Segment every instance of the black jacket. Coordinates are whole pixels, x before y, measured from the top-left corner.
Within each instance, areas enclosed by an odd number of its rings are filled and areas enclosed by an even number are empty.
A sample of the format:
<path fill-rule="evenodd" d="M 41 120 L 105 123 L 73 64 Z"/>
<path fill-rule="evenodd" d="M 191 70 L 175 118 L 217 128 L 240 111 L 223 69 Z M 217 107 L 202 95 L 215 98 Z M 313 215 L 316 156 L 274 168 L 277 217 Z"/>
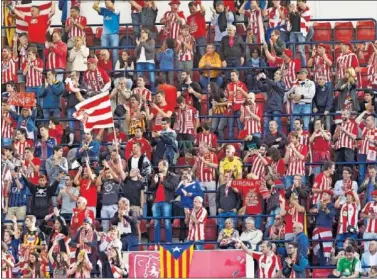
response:
<path fill-rule="evenodd" d="M 219 208 L 223 209 L 225 211 L 230 211 L 233 209 L 239 209 L 241 204 L 241 200 L 239 195 L 238 193 L 234 191 L 234 189 L 230 187 L 228 191 L 228 195 L 226 197 L 225 192 L 226 185 L 224 184 L 218 187 L 216 194 L 216 207 Z"/>
<path fill-rule="evenodd" d="M 41 225 L 40 226 L 40 230 L 46 235 L 52 236 L 50 235 L 52 235 L 54 231 L 53 228 L 49 227 L 46 220 L 43 219 L 43 221 Z M 61 225 L 61 229 L 60 233 L 65 234 L 63 235 L 68 236 L 68 228 L 66 222 L 61 216 L 57 216 L 56 219 L 60 224 Z M 59 244 L 61 251 L 65 252 L 69 252 L 64 250 L 66 250 L 64 239 L 63 239 L 59 241 Z M 50 239 L 48 245 L 48 251 L 49 251 L 53 244 L 50 236 Z"/>
<path fill-rule="evenodd" d="M 266 103 L 264 107 L 264 112 L 267 113 L 271 113 L 276 111 L 281 113 L 283 112 L 283 108 L 284 96 L 286 89 L 286 87 L 283 81 L 279 81 L 277 82 L 268 78 L 266 78 L 266 79 L 258 81 L 257 84 L 258 89 L 262 91 L 267 92 L 267 99 Z"/>
<path fill-rule="evenodd" d="M 176 188 L 177 188 L 180 181 L 180 177 L 175 174 L 170 172 L 168 172 L 167 177 L 163 180 L 162 184 L 164 187 L 165 200 L 166 202 L 170 202 L 174 201 Z M 153 176 L 152 178 L 152 182 L 149 188 L 149 190 L 154 192 L 154 198 L 155 200 L 155 195 L 157 191 L 158 187 L 160 183 L 160 179 L 159 178 L 157 184 L 155 181 Z"/>
<path fill-rule="evenodd" d="M 131 234 L 135 236 L 138 236 L 138 230 L 137 223 L 138 219 L 135 215 L 135 214 L 131 209 L 128 216 L 123 216 L 123 217 L 131 226 Z M 122 221 L 120 220 L 119 215 L 119 211 L 117 211 L 111 220 L 111 224 L 117 226 L 118 226 L 118 223 Z"/>
<path fill-rule="evenodd" d="M 278 131 L 276 135 L 277 136 L 274 136 L 270 133 L 267 134 L 263 142 L 269 147 L 273 146 L 274 145 L 278 145 L 281 152 L 285 150 L 284 149 L 288 142 L 287 138 L 283 132 Z M 276 140 L 277 138 L 281 138 L 280 142 L 277 142 Z"/>
<path fill-rule="evenodd" d="M 316 84 L 316 88 L 315 95 L 313 99 L 313 108 L 317 108 L 319 112 L 329 111 L 332 109 L 334 101 L 333 93 L 331 84 L 327 83 L 323 86 L 318 85 L 320 84 Z"/>
<path fill-rule="evenodd" d="M 222 61 L 229 59 L 234 59 L 244 57 L 245 51 L 244 41 L 240 35 L 236 34 L 234 38 L 234 44 L 232 48 L 229 45 L 229 37 L 228 35 L 223 37 L 221 41 L 220 50 L 220 57 Z"/>

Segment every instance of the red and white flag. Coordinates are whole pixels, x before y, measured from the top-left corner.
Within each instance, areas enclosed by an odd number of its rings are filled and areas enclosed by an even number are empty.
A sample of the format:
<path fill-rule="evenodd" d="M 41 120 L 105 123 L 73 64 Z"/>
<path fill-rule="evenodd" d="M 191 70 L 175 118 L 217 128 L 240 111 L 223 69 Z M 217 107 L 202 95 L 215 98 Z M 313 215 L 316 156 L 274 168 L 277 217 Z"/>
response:
<path fill-rule="evenodd" d="M 31 16 L 31 14 L 30 10 L 32 6 L 38 6 L 40 10 L 40 15 L 46 15 L 50 13 L 52 5 L 52 2 L 42 1 L 34 1 L 30 4 L 16 4 L 15 9 L 27 16 Z M 21 33 L 28 32 L 28 25 L 25 21 L 18 17 L 16 17 L 16 31 L 17 33 Z"/>
<path fill-rule="evenodd" d="M 84 132 L 89 132 L 93 129 L 110 128 L 114 126 L 113 121 L 113 115 L 111 107 L 110 98 L 109 92 L 105 92 L 85 100 L 81 102 L 75 106 L 76 111 L 73 115 L 73 117 L 79 120 L 83 123 Z"/>

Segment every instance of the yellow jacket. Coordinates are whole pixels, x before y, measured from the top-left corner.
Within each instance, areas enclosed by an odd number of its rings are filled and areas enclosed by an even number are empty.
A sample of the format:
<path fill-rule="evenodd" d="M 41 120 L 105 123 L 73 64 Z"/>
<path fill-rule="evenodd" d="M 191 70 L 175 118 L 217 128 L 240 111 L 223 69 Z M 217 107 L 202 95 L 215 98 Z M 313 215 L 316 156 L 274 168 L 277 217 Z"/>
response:
<path fill-rule="evenodd" d="M 210 63 L 212 66 L 213 67 L 221 67 L 221 62 L 220 55 L 216 52 L 214 52 L 214 54 L 212 56 L 207 54 L 204 54 L 200 60 L 199 64 L 199 68 L 205 68 L 206 63 Z M 220 71 L 216 70 L 210 70 L 210 78 L 214 78 L 218 76 L 220 73 Z M 204 70 L 203 72 L 203 76 L 208 77 L 208 70 Z"/>

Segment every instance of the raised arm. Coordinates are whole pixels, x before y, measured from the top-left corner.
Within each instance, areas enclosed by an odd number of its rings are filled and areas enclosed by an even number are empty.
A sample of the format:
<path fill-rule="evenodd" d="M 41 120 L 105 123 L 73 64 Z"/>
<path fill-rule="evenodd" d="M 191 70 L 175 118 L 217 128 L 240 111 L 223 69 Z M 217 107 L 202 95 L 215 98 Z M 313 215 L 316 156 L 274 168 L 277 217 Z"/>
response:
<path fill-rule="evenodd" d="M 100 6 L 100 1 L 95 1 L 92 7 L 93 7 L 93 9 L 97 11 L 99 14 L 100 12 L 100 8 L 99 4 Z"/>

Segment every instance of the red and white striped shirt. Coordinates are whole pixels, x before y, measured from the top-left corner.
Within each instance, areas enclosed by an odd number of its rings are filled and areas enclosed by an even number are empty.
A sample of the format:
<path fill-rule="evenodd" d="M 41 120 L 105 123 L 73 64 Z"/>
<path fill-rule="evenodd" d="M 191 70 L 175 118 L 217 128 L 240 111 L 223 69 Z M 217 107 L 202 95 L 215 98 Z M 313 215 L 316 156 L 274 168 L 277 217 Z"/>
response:
<path fill-rule="evenodd" d="M 309 31 L 309 29 L 311 25 L 310 21 L 311 19 L 311 12 L 309 7 L 307 5 L 306 8 L 303 10 L 299 10 L 300 16 L 301 14 L 300 29 L 301 32 L 305 37 Z"/>
<path fill-rule="evenodd" d="M 287 150 L 289 157 L 289 159 L 287 171 L 286 175 L 291 175 L 289 176 L 296 175 L 305 175 L 305 162 L 308 151 L 308 147 L 303 145 L 299 144 L 296 146 L 296 150 L 301 154 L 305 156 L 304 160 L 300 160 L 295 152 L 290 148 Z"/>
<path fill-rule="evenodd" d="M 213 168 L 211 168 L 205 164 L 204 163 L 200 158 L 195 158 L 195 162 L 197 166 L 196 171 L 196 176 L 199 182 L 208 182 L 215 181 L 216 178 L 215 175 L 216 170 Z M 218 159 L 216 154 L 212 152 L 208 152 L 202 156 L 205 162 L 210 163 L 218 164 Z"/>
<path fill-rule="evenodd" d="M 152 101 L 151 95 L 151 91 L 146 88 L 140 88 L 138 87 L 133 89 L 132 94 L 135 94 L 141 97 L 141 99 L 145 99 L 147 101 Z"/>
<path fill-rule="evenodd" d="M 278 8 L 272 7 L 267 9 L 268 22 L 269 28 L 275 28 L 279 26 L 281 26 L 285 24 L 285 20 L 283 20 L 280 16 L 279 10 L 284 14 L 287 16 L 288 12 L 286 7 L 281 6 Z"/>
<path fill-rule="evenodd" d="M 259 278 L 273 278 L 277 273 L 277 272 L 282 270 L 282 265 L 279 257 L 273 253 L 271 252 L 272 254 L 268 256 L 260 252 L 252 251 L 252 257 L 256 260 L 258 261 L 258 265 L 259 267 L 258 272 Z"/>
<path fill-rule="evenodd" d="M 27 51 L 28 45 L 24 45 L 24 46 L 19 47 L 19 54 L 18 54 L 20 66 L 22 66 L 27 60 Z M 22 72 L 22 69 L 21 70 Z"/>
<path fill-rule="evenodd" d="M 352 67 L 356 69 L 358 66 L 359 68 L 359 61 L 356 55 L 356 54 L 349 50 L 347 53 L 342 53 L 337 59 L 337 79 L 343 79 L 345 76 L 346 69 Z M 360 78 L 359 80 L 359 84 L 361 82 Z"/>
<path fill-rule="evenodd" d="M 184 37 L 181 35 L 179 35 L 176 41 L 177 46 L 177 60 L 180 61 L 192 61 L 194 58 L 194 53 L 196 42 L 195 38 L 192 35 L 188 34 L 190 35 Z M 184 43 L 185 43 L 191 46 L 191 49 L 187 47 L 186 47 Z"/>
<path fill-rule="evenodd" d="M 308 131 L 302 131 L 302 132 L 299 138 L 299 143 L 305 146 L 308 146 L 309 144 L 310 135 Z"/>
<path fill-rule="evenodd" d="M 370 150 L 370 146 L 371 144 L 367 138 L 370 136 L 374 136 L 372 137 L 377 140 L 377 128 L 375 127 L 371 128 L 367 128 L 364 124 L 358 126 L 362 129 L 361 136 L 362 134 L 361 139 L 360 145 L 359 154 L 368 154 L 368 153 Z"/>
<path fill-rule="evenodd" d="M 7 113 L 6 117 L 2 117 L 1 124 L 1 137 L 4 138 L 13 138 L 14 132 L 14 128 L 12 124 L 7 123 L 6 118 L 10 119 L 11 121 L 11 117 L 9 113 Z"/>
<path fill-rule="evenodd" d="M 45 48 L 44 53 L 45 58 L 46 56 L 46 70 L 62 69 L 64 70 L 66 69 L 67 53 L 67 45 L 62 41 L 60 41 L 53 44 L 55 45 L 49 48 Z"/>
<path fill-rule="evenodd" d="M 205 226 L 204 224 L 207 217 L 207 210 L 203 207 L 201 207 L 196 213 L 192 208 L 191 215 L 195 216 L 199 222 L 197 225 L 190 217 L 189 225 L 188 240 L 191 241 L 205 240 Z"/>
<path fill-rule="evenodd" d="M 25 149 L 27 147 L 32 147 L 34 146 L 34 142 L 31 140 L 26 140 L 23 142 L 15 141 L 13 144 L 14 149 L 16 153 L 17 154 L 21 155 L 21 158 L 24 159 Z"/>
<path fill-rule="evenodd" d="M 297 72 L 301 71 L 300 70 L 300 64 L 298 64 L 296 60 L 292 59 L 287 63 L 284 63 L 283 59 L 279 57 L 275 57 L 275 63 L 282 66 L 281 67 L 282 75 L 282 79 L 288 89 L 292 88 L 296 83 L 297 79 L 296 71 Z"/>
<path fill-rule="evenodd" d="M 83 80 L 88 86 L 89 91 L 95 91 L 93 92 L 100 91 L 109 81 L 110 83 L 110 78 L 105 70 L 101 68 L 97 68 L 96 70 L 92 71 L 87 70 L 84 74 L 84 76 Z"/>
<path fill-rule="evenodd" d="M 181 108 L 176 109 L 175 113 L 176 117 L 174 125 L 174 131 L 175 129 L 177 133 L 189 134 L 194 135 L 196 134 L 195 123 L 199 116 L 198 112 L 194 107 L 187 105 L 186 105 L 185 109 L 182 110 Z"/>
<path fill-rule="evenodd" d="M 177 39 L 180 33 L 180 30 L 182 25 L 181 23 L 177 23 L 177 19 L 180 18 L 185 20 L 185 17 L 183 11 L 174 12 L 170 11 L 168 11 L 164 14 L 163 18 L 165 21 L 164 32 L 166 36 L 173 39 Z"/>
<path fill-rule="evenodd" d="M 372 201 L 367 203 L 362 211 L 363 214 L 377 216 L 377 202 Z M 377 233 L 377 219 L 368 218 L 367 225 L 365 231 L 365 232 L 370 233 Z"/>
<path fill-rule="evenodd" d="M 368 84 L 363 86 L 377 86 L 377 55 L 374 51 L 368 61 L 367 70 L 368 80 Z"/>
<path fill-rule="evenodd" d="M 345 148 L 354 149 L 355 141 L 350 137 L 343 132 L 341 131 L 340 130 L 338 139 L 335 144 L 335 149 Z M 357 124 L 353 121 L 350 121 L 346 123 L 342 122 L 340 125 L 340 127 L 342 127 L 348 131 L 348 132 L 353 134 L 353 135 L 357 136 L 358 132 Z"/>
<path fill-rule="evenodd" d="M 247 162 L 248 164 L 252 164 L 251 173 L 258 177 L 257 178 L 257 179 L 261 179 L 264 178 L 267 166 L 263 163 L 262 158 L 261 158 L 256 154 L 249 158 Z M 271 161 L 269 158 L 265 157 L 263 158 L 268 162 L 268 166 L 271 162 Z"/>
<path fill-rule="evenodd" d="M 218 146 L 217 142 L 217 138 L 215 134 L 214 133 L 210 133 L 206 134 L 205 132 L 200 132 L 202 133 L 197 134 L 195 140 L 195 146 L 199 146 L 202 142 L 206 143 L 210 148 L 217 148 Z"/>
<path fill-rule="evenodd" d="M 331 188 L 332 182 L 332 178 L 330 177 L 326 177 L 326 176 L 323 172 L 319 174 L 316 177 L 313 185 L 313 189 L 326 190 L 330 190 Z M 312 198 L 312 204 L 317 204 L 318 202 L 318 201 L 322 200 L 322 193 L 313 193 Z"/>
<path fill-rule="evenodd" d="M 19 60 L 18 58 L 10 58 L 9 60 L 5 60 L 3 59 L 1 64 L 2 78 L 2 84 L 5 84 L 10 81 L 13 81 L 17 83 L 17 78 L 18 78 L 17 74 L 18 64 L 17 64 Z"/>
<path fill-rule="evenodd" d="M 358 226 L 357 226 L 360 207 L 355 204 L 357 203 L 353 202 L 351 203 L 344 203 L 341 208 L 340 213 L 340 217 L 338 229 L 338 234 L 342 234 L 347 233 L 347 226 L 353 226 L 358 232 Z"/>
<path fill-rule="evenodd" d="M 257 41 L 254 43 L 262 43 L 264 40 L 264 28 L 262 14 L 262 10 L 256 11 L 258 10 L 249 10 L 244 13 L 245 17 L 248 17 L 249 23 L 248 22 L 248 27 L 247 29 L 251 31 L 251 33 L 257 37 Z"/>
<path fill-rule="evenodd" d="M 4 259 L 2 259 L 1 262 L 1 278 L 13 278 L 13 276 L 12 267 L 5 263 Z M 10 262 L 14 264 L 15 264 L 14 257 L 10 254 L 6 254 L 6 259 Z"/>
<path fill-rule="evenodd" d="M 43 68 L 43 61 L 40 59 L 38 58 L 33 61 L 30 62 L 34 67 L 30 67 L 26 75 L 26 87 L 38 87 L 42 85 L 42 73 L 38 71 L 34 68 L 35 67 L 40 68 Z M 24 70 L 28 62 L 26 61 L 23 65 L 22 69 Z"/>
<path fill-rule="evenodd" d="M 26 166 L 25 177 L 27 178 L 34 184 L 38 184 L 39 174 L 39 172 L 34 172 L 34 170 L 30 165 L 28 161 L 25 161 L 25 168 Z M 40 158 L 35 157 L 31 160 L 33 164 L 33 165 L 37 166 L 41 166 L 42 163 Z"/>
<path fill-rule="evenodd" d="M 300 222 L 298 223 L 304 224 L 304 212 L 298 212 L 298 210 L 293 205 L 289 203 L 289 205 L 286 204 L 285 207 L 287 213 L 286 214 L 284 217 L 285 227 L 285 233 L 293 233 L 293 224 L 296 222 Z"/>
<path fill-rule="evenodd" d="M 82 31 L 80 28 L 73 24 L 73 22 L 79 23 L 79 24 L 85 28 L 87 24 L 87 20 L 86 17 L 82 16 L 78 16 L 77 18 L 73 18 L 71 17 L 66 20 L 66 27 L 68 27 L 72 25 L 72 27 L 69 32 L 68 35 L 69 38 L 81 36 L 79 37 L 85 37 L 86 34 L 85 33 L 84 28 Z"/>
<path fill-rule="evenodd" d="M 313 59 L 313 67 L 314 81 L 317 82 L 318 82 L 319 75 L 320 76 L 324 75 L 326 79 L 326 82 L 331 82 L 332 80 L 332 70 L 331 66 L 327 65 L 324 58 L 317 54 Z M 331 56 L 329 59 L 332 60 Z"/>
<path fill-rule="evenodd" d="M 241 119 L 244 118 L 244 131 L 245 129 L 247 131 L 247 135 L 252 135 L 256 133 L 261 133 L 261 127 L 262 111 L 258 105 L 254 104 L 252 105 L 242 105 L 241 108 Z M 258 121 L 251 116 L 251 113 L 255 114 L 258 116 L 260 120 Z M 245 118 L 249 117 L 246 120 Z"/>
<path fill-rule="evenodd" d="M 233 108 L 233 111 L 238 111 L 240 110 L 242 105 L 245 101 L 245 97 L 243 93 L 239 90 L 242 89 L 246 92 L 248 92 L 246 85 L 242 82 L 240 81 L 236 81 L 238 82 L 231 82 L 226 86 L 225 95 L 228 101 L 228 104 L 231 104 Z"/>

